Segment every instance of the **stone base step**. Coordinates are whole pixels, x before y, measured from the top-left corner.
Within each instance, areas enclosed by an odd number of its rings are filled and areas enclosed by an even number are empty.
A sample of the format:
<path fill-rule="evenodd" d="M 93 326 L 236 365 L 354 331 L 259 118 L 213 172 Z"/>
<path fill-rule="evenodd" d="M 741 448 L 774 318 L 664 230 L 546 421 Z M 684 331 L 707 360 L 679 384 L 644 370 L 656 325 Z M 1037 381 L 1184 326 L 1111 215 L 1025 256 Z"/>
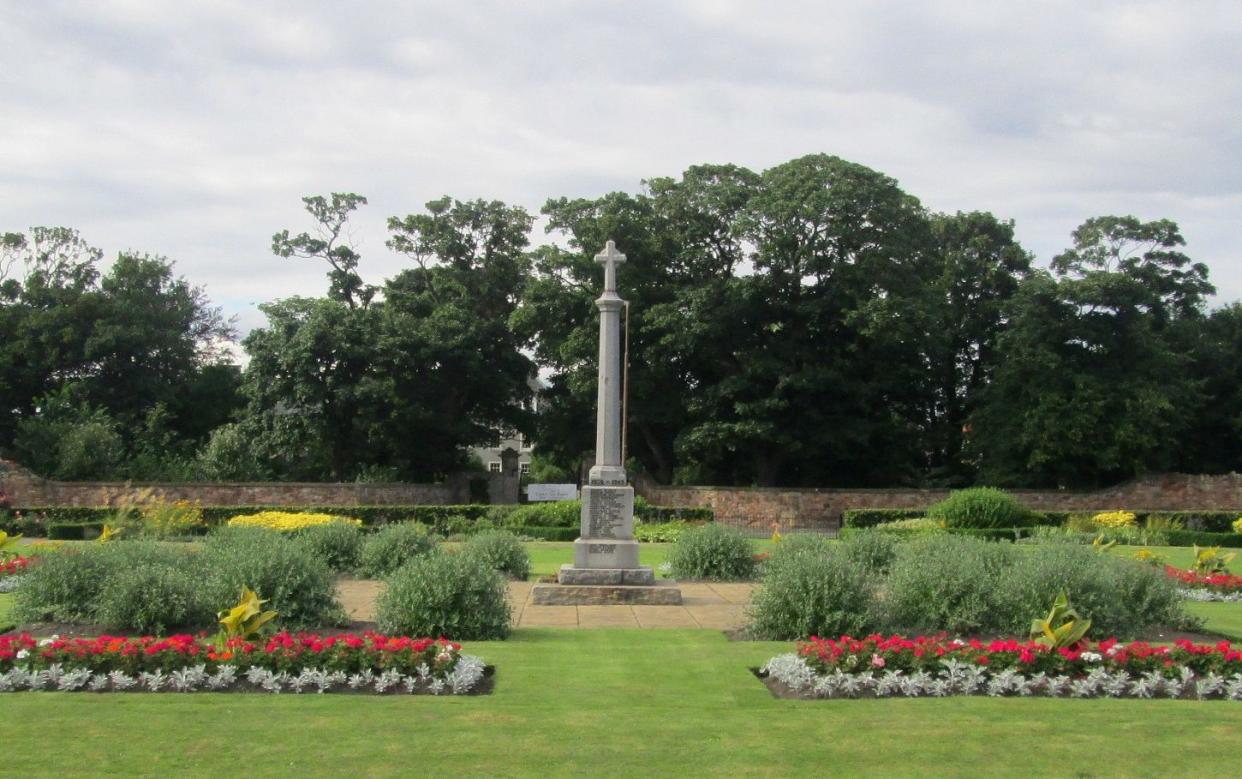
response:
<path fill-rule="evenodd" d="M 652 567 L 622 568 L 581 568 L 567 564 L 562 566 L 558 575 L 558 582 L 563 585 L 622 585 L 653 586 L 656 581 Z"/>
<path fill-rule="evenodd" d="M 681 592 L 676 583 L 671 581 L 662 581 L 652 585 L 596 585 L 574 584 L 537 584 L 531 590 L 531 604 L 535 606 L 542 605 L 669 605 L 678 606 L 682 604 Z"/>

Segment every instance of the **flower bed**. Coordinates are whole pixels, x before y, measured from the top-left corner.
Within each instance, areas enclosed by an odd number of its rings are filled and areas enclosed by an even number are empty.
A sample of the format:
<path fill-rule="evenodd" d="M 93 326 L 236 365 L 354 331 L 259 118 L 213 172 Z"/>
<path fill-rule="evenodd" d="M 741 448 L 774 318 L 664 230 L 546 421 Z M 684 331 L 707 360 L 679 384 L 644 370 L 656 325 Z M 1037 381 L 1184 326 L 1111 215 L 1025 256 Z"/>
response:
<path fill-rule="evenodd" d="M 798 652 L 773 657 L 759 672 L 798 697 L 923 696 L 971 695 L 1018 696 L 1219 698 L 1242 701 L 1242 651 L 1225 641 L 1212 645 L 1178 641 L 1172 646 L 1153 646 L 1142 641 L 1125 644 L 1110 640 L 1055 649 L 1031 641 L 1001 640 L 988 642 L 950 639 L 943 635 L 908 638 L 873 635 L 859 639 L 843 636 L 837 640 L 814 637 L 798 645 Z"/>
<path fill-rule="evenodd" d="M 181 634 L 165 638 L 101 636 L 94 638 L 36 640 L 27 634 L 0 637 L 0 692 L 23 690 L 155 691 L 238 690 L 286 691 L 463 694 L 476 690 L 486 674 L 481 658 L 461 653 L 460 645 L 444 639 L 397 637 L 374 633 L 326 635 L 280 632 L 265 640 L 231 639 L 221 646 L 201 636 Z"/>
<path fill-rule="evenodd" d="M 311 527 L 333 524 L 350 524 L 361 527 L 362 523 L 360 519 L 329 514 L 266 511 L 255 514 L 234 516 L 226 523 L 230 527 L 256 527 L 285 532 L 300 530 Z"/>
<path fill-rule="evenodd" d="M 33 558 L 18 556 L 5 560 L 0 560 L 0 594 L 14 592 L 20 585 L 23 579 L 23 575 L 29 568 L 34 561 Z"/>
<path fill-rule="evenodd" d="M 1181 584 L 1181 595 L 1189 600 L 1204 601 L 1242 601 L 1242 576 L 1227 574 L 1216 574 L 1204 575 L 1191 570 L 1184 570 L 1165 565 L 1165 575 Z"/>
<path fill-rule="evenodd" d="M 32 558 L 24 557 L 19 555 L 7 560 L 0 560 L 0 579 L 10 576 L 20 575 L 26 571 L 33 562 Z"/>

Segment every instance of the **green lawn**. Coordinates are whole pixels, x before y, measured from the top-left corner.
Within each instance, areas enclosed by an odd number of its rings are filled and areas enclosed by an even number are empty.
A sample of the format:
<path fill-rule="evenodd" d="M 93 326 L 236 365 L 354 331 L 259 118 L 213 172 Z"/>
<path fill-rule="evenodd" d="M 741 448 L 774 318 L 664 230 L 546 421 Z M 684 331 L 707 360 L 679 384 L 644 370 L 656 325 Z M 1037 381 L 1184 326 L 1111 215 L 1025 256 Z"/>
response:
<path fill-rule="evenodd" d="M 1227 769 L 1242 752 L 1242 705 L 1226 702 L 1007 699 L 962 698 L 937 700 L 792 701 L 775 700 L 747 669 L 788 648 L 789 644 L 730 642 L 714 631 L 545 630 L 518 630 L 510 641 L 467 645 L 498 667 L 496 692 L 492 696 L 448 699 L 348 696 L 29 693 L 0 695 L 0 718 L 5 771 L 15 776 L 112 774 L 379 776 L 425 775 L 476 776 L 725 776 L 844 775 L 893 776 L 1150 776 L 1185 773 L 1188 758 Z"/>
<path fill-rule="evenodd" d="M 573 542 L 530 542 L 525 545 L 530 555 L 532 567 L 532 575 L 537 576 L 557 573 L 562 565 L 573 563 Z M 642 543 L 640 547 L 640 564 L 654 568 L 658 576 L 660 575 L 659 566 L 666 561 L 672 549 L 672 544 Z"/>
<path fill-rule="evenodd" d="M 1205 624 L 1208 630 L 1227 637 L 1235 642 L 1242 642 L 1242 602 L 1188 602 L 1184 605 L 1188 611 L 1205 619 Z"/>
<path fill-rule="evenodd" d="M 0 593 L 0 631 L 10 627 L 12 621 L 10 617 L 14 596 L 12 593 Z"/>

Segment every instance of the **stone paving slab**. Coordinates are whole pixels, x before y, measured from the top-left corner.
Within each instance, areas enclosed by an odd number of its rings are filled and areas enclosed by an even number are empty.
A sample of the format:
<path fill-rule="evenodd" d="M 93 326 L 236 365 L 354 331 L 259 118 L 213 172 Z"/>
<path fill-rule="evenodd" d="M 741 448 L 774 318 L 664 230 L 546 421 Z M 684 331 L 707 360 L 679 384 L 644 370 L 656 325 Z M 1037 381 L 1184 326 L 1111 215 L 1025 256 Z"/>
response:
<path fill-rule="evenodd" d="M 709 583 L 711 590 L 729 603 L 745 605 L 750 602 L 751 596 L 757 585 L 751 583 Z"/>
<path fill-rule="evenodd" d="M 578 615 L 578 626 L 584 628 L 620 627 L 625 628 L 636 628 L 640 626 L 631 606 L 617 606 L 581 605 L 576 607 Z M 531 607 L 536 610 L 542 607 Z"/>
<path fill-rule="evenodd" d="M 696 628 L 700 626 L 685 606 L 633 606 L 632 610 L 637 621 L 637 626 L 644 628 Z"/>
<path fill-rule="evenodd" d="M 699 627 L 722 630 L 734 630 L 743 627 L 746 623 L 744 606 L 731 604 L 725 605 L 691 606 L 684 607 L 697 623 Z"/>
<path fill-rule="evenodd" d="M 515 626 L 520 627 L 578 627 L 578 606 L 530 606 L 523 609 L 520 620 Z M 627 607 L 612 607 L 616 608 L 629 608 Z"/>
<path fill-rule="evenodd" d="M 514 627 L 649 628 L 700 628 L 726 630 L 736 629 L 745 625 L 745 608 L 755 587 L 752 583 L 717 583 L 695 582 L 680 584 L 683 606 L 610 605 L 600 606 L 550 606 L 534 605 L 529 601 L 534 582 L 510 582 L 508 593 Z M 343 579 L 337 582 L 337 597 L 353 621 L 375 621 L 375 599 L 386 589 L 382 581 Z"/>

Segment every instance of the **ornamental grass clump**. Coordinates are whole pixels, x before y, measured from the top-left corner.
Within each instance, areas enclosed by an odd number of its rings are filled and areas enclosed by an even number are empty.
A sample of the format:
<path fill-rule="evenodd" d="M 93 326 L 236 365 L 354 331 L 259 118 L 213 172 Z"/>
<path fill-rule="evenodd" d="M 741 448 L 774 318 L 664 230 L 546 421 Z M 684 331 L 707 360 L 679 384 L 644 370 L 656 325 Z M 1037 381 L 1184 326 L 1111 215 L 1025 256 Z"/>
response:
<path fill-rule="evenodd" d="M 416 558 L 426 555 L 436 550 L 439 542 L 438 537 L 430 533 L 424 525 L 412 522 L 406 522 L 387 526 L 365 539 L 360 551 L 359 572 L 364 576 L 378 578 L 385 577 Z"/>
<path fill-rule="evenodd" d="M 851 556 L 843 546 L 818 539 L 796 542 L 791 538 L 782 542 L 769 558 L 761 586 L 754 595 L 750 609 L 750 631 L 755 637 L 772 640 L 785 640 L 820 635 L 860 634 L 872 628 L 873 573 L 862 560 Z"/>
<path fill-rule="evenodd" d="M 292 532 L 304 530 L 308 528 L 336 524 L 342 524 L 360 527 L 362 523 L 360 519 L 330 514 L 294 512 L 266 511 L 254 514 L 234 516 L 227 521 L 229 527 L 257 527 L 284 532 Z"/>
<path fill-rule="evenodd" d="M 755 578 L 756 569 L 754 551 L 749 541 L 736 530 L 716 523 L 711 523 L 684 533 L 674 546 L 669 559 L 672 573 L 676 578 L 721 581 L 747 580 Z"/>
<path fill-rule="evenodd" d="M 452 636 L 464 640 L 505 639 L 511 626 L 506 582 L 503 576 L 478 557 L 470 554 L 448 554 L 436 552 L 415 559 L 388 578 L 386 591 L 377 600 L 377 620 L 381 631 L 402 635 Z"/>
<path fill-rule="evenodd" d="M 991 487 L 978 487 L 953 492 L 945 499 L 931 506 L 927 512 L 928 518 L 943 522 L 946 528 L 1000 528 L 1021 527 L 1031 524 L 1033 517 L 1029 510 L 1006 492 Z"/>
<path fill-rule="evenodd" d="M 498 530 L 489 530 L 477 534 L 469 538 L 459 553 L 473 556 L 510 579 L 525 580 L 530 574 L 530 558 L 525 548 L 517 536 L 510 532 Z"/>

